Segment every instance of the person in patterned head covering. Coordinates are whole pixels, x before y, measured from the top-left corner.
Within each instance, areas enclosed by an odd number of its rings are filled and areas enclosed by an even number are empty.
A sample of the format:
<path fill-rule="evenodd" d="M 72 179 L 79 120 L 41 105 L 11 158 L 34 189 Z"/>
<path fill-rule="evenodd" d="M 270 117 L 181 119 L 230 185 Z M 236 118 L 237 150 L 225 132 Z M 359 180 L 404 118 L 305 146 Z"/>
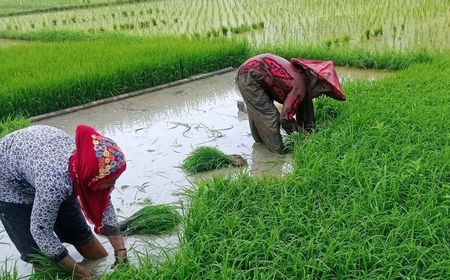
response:
<path fill-rule="evenodd" d="M 126 161 L 123 153 L 114 141 L 102 135 L 88 125 L 79 125 L 76 129 L 75 140 L 65 132 L 53 127 L 38 125 L 34 125 L 27 128 L 16 131 L 0 139 L 0 218 L 6 231 L 20 253 L 23 260 L 27 262 L 33 262 L 33 255 L 39 251 L 50 257 L 68 271 L 73 272 L 80 277 L 90 277 L 91 273 L 88 269 L 76 263 L 62 244 L 64 242 L 74 245 L 84 258 L 94 260 L 106 257 L 108 253 L 87 225 L 85 217 L 94 225 L 94 231 L 107 237 L 115 251 L 116 262 L 127 262 L 127 251 L 117 221 L 114 209 L 110 201 L 110 194 L 117 179 L 126 169 Z"/>
<path fill-rule="evenodd" d="M 312 99 L 323 95 L 342 101 L 346 99 L 336 73 L 333 63 L 329 61 L 298 59 L 287 60 L 281 57 L 268 53 L 255 56 L 244 62 L 237 71 L 236 82 L 246 105 L 251 133 L 256 143 L 265 143 L 271 151 L 278 153 L 285 153 L 280 132 L 280 125 L 289 134 L 300 129 L 310 133 L 314 126 L 314 107 Z M 275 108 L 274 101 L 283 104 L 280 112 Z"/>

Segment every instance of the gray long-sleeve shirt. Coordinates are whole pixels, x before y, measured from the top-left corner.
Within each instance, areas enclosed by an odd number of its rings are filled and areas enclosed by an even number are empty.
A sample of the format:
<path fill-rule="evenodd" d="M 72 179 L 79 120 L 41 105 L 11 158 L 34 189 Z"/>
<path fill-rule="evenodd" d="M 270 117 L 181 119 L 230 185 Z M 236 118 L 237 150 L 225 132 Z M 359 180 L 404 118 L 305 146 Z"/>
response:
<path fill-rule="evenodd" d="M 73 188 L 69 173 L 69 159 L 75 148 L 75 143 L 73 138 L 63 131 L 53 127 L 38 125 L 34 125 L 10 134 L 0 139 L 0 201 L 12 203 L 33 205 L 30 222 L 30 230 L 34 239 L 41 250 L 51 257 L 58 259 L 61 255 L 66 253 L 66 249 L 54 233 L 54 226 L 61 203 L 73 194 Z M 110 203 L 103 217 L 103 222 L 108 232 L 104 231 L 106 236 L 118 232 L 118 224 L 113 205 Z"/>

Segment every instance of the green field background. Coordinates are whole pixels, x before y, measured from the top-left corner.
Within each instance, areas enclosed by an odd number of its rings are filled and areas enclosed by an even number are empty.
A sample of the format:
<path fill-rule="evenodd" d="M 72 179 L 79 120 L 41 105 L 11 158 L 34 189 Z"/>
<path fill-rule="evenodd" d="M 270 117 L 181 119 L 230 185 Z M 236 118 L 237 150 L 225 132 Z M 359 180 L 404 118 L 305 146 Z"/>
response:
<path fill-rule="evenodd" d="M 450 57 L 449 53 L 450 7 L 446 1 L 407 0 L 385 1 L 261 1 L 167 1 L 0 18 L 0 34 L 3 38 L 32 40 L 0 48 L 0 135 L 28 125 L 27 117 L 229 66 L 237 66 L 250 56 L 263 52 L 272 52 L 288 58 L 299 57 L 334 60 L 338 65 L 395 70 L 393 76 L 375 81 L 352 81 L 343 85 L 348 101 L 340 103 L 325 99 L 317 102 L 318 129 L 312 136 L 295 138 L 294 171 L 282 178 L 251 178 L 245 175 L 234 178 L 218 178 L 204 182 L 188 193 L 190 203 L 183 221 L 180 248 L 175 252 L 169 252 L 164 261 L 144 257 L 139 267 L 126 266 L 104 275 L 100 279 L 411 279 L 450 279 Z M 300 3 L 309 14 L 306 23 L 294 20 L 294 24 L 287 26 L 297 14 L 287 17 Z M 249 25 L 245 32 L 233 33 L 231 27 Z M 16 280 L 17 276 L 7 271 L 2 274 L 3 279 Z M 264 28 L 253 29 L 250 24 L 264 22 Z M 98 14 L 102 20 L 91 22 Z M 181 9 L 190 3 L 191 9 Z"/>

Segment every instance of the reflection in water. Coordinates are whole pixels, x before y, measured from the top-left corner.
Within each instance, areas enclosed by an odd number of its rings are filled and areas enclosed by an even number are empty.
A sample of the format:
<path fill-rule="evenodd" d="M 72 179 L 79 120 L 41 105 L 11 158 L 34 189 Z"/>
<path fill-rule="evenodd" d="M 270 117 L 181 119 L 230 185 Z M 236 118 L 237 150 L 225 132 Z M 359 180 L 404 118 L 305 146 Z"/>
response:
<path fill-rule="evenodd" d="M 112 197 L 119 219 L 126 218 L 150 201 L 155 204 L 166 203 L 180 203 L 180 197 L 174 194 L 186 188 L 193 188 L 190 182 L 218 174 L 235 174 L 241 172 L 249 172 L 256 177 L 263 174 L 278 175 L 291 171 L 291 157 L 274 154 L 263 145 L 254 143 L 249 131 L 246 114 L 240 113 L 237 107 L 237 101 L 242 100 L 233 83 L 234 72 L 220 75 L 100 106 L 45 120 L 38 123 L 58 127 L 73 135 L 77 124 L 86 123 L 93 126 L 102 133 L 114 139 L 123 150 L 127 158 L 127 170 L 119 179 Z M 186 175 L 180 167 L 187 154 L 200 145 L 214 146 L 228 154 L 242 154 L 247 160 L 250 166 L 240 169 L 234 168 L 193 176 Z M 178 237 L 169 235 L 164 237 L 127 237 L 127 244 L 138 252 L 157 256 L 161 251 L 161 247 L 174 248 L 178 245 Z M 10 243 L 9 239 L 0 226 L 0 258 L 18 259 L 18 253 Z M 112 256 L 98 262 L 90 262 L 87 264 L 100 272 L 107 271 L 114 260 Z M 32 269 L 19 260 L 18 267 L 20 274 L 25 275 Z M 79 262 L 83 258 L 70 246 L 69 251 Z M 111 253 L 110 245 L 105 238 L 99 238 Z"/>

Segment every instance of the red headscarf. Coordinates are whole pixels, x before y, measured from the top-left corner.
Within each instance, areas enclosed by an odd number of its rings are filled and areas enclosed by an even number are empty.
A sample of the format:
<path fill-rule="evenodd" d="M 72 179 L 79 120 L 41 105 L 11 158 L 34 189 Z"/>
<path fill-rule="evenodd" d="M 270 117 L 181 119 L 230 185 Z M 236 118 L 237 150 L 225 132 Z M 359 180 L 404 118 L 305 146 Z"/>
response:
<path fill-rule="evenodd" d="M 296 59 L 294 58 L 289 61 L 296 67 L 300 68 L 305 70 L 310 69 L 317 78 L 326 82 L 334 90 L 331 92 L 327 92 L 326 95 L 337 100 L 341 101 L 345 101 L 346 97 L 343 91 L 333 63 L 331 60 L 325 61 L 320 60 L 300 59 Z"/>
<path fill-rule="evenodd" d="M 78 125 L 76 129 L 75 141 L 76 143 L 76 149 L 69 162 L 69 169 L 75 194 L 79 201 L 87 219 L 94 224 L 94 231 L 99 234 L 103 233 L 103 215 L 107 208 L 110 202 L 110 194 L 114 187 L 113 185 L 105 189 L 99 189 L 105 183 L 111 182 L 118 178 L 126 169 L 126 163 L 123 153 L 114 141 L 100 134 L 92 127 L 85 125 Z"/>

